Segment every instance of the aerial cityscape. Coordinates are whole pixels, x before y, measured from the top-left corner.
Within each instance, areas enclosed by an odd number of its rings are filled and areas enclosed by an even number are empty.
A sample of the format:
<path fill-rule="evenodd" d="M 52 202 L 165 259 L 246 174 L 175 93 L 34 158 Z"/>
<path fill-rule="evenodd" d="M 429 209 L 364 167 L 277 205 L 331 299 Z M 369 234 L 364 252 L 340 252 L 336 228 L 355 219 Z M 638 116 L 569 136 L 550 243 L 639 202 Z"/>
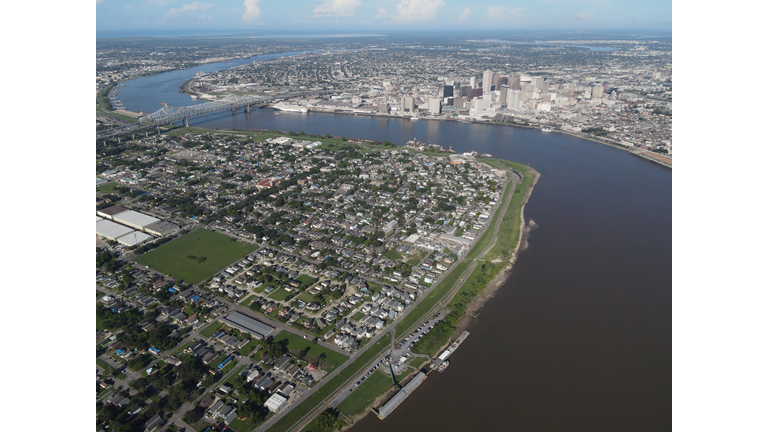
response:
<path fill-rule="evenodd" d="M 298 12 L 250 0 L 220 10 L 245 27 L 216 22 L 217 5 L 140 5 L 165 9 L 166 28 L 126 24 L 135 10 L 97 2 L 96 91 L 96 431 L 112 431 L 557 430 L 671 429 L 671 317 L 672 37 L 662 21 L 643 30 L 603 30 L 591 18 L 592 30 L 512 31 L 493 17 L 536 20 L 537 10 L 525 13 L 482 1 L 490 29 L 451 31 L 432 26 L 450 12 L 468 21 L 479 7 L 438 0 L 400 0 L 382 8 L 360 0 L 306 3 L 319 24 L 293 33 L 264 24 L 270 13 L 300 21 Z M 181 18 L 190 12 L 211 23 L 192 31 Z M 383 23 L 380 27 L 341 26 L 353 18 Z"/>

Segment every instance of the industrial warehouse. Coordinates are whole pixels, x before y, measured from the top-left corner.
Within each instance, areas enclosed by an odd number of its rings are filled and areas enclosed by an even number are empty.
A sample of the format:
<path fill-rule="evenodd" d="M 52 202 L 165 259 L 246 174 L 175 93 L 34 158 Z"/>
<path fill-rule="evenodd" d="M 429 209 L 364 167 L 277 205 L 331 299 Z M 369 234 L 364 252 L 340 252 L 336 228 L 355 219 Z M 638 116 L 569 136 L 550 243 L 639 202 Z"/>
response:
<path fill-rule="evenodd" d="M 249 332 L 259 339 L 263 339 L 275 329 L 273 327 L 239 312 L 234 312 L 221 319 L 223 322 L 240 330 Z"/>
<path fill-rule="evenodd" d="M 161 237 L 179 230 L 178 225 L 138 212 L 119 206 L 113 206 L 97 211 L 96 232 L 98 236 L 110 240 L 114 240 L 126 246 L 136 246 L 153 239 L 153 236 Z"/>

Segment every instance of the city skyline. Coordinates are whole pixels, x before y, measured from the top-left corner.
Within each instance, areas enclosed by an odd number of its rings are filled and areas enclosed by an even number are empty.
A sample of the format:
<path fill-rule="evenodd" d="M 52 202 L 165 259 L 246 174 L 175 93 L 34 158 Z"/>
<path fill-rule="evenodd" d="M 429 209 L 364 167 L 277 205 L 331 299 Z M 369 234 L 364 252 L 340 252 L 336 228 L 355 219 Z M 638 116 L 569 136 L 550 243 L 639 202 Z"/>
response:
<path fill-rule="evenodd" d="M 253 32 L 276 31 L 289 32 L 315 30 L 341 30 L 364 29 L 372 34 L 382 30 L 410 29 L 427 30 L 449 29 L 456 30 L 559 30 L 578 31 L 643 29 L 671 31 L 672 4 L 668 1 L 657 1 L 640 3 L 611 0 L 540 0 L 535 2 L 483 0 L 473 2 L 449 0 L 295 0 L 288 9 L 280 3 L 262 0 L 200 1 L 176 0 L 151 0 L 127 2 L 118 2 L 114 0 L 97 0 L 96 20 L 98 33 L 113 30 L 164 30 L 179 29 L 218 30 L 222 29 Z"/>

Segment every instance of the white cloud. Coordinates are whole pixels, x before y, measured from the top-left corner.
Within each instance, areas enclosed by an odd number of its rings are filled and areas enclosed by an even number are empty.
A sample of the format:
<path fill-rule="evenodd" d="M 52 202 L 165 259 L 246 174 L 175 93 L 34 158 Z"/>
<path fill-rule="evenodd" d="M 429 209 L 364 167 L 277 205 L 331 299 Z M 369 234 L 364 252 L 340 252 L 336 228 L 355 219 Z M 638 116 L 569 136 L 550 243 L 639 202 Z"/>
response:
<path fill-rule="evenodd" d="M 396 11 L 392 16 L 394 20 L 400 23 L 405 23 L 430 20 L 434 18 L 441 7 L 445 5 L 444 0 L 402 0 L 396 7 Z"/>
<path fill-rule="evenodd" d="M 335 16 L 339 17 L 346 16 L 354 16 L 356 9 L 362 4 L 361 0 L 322 0 L 321 4 L 314 8 L 314 17 L 325 16 Z"/>
<path fill-rule="evenodd" d="M 198 17 L 201 20 L 209 19 L 208 20 L 212 19 L 212 14 L 207 14 L 209 15 L 204 14 Z"/>
<path fill-rule="evenodd" d="M 592 14 L 592 13 L 584 11 L 580 12 L 579 12 L 574 15 L 574 21 L 580 22 L 587 21 L 594 21 L 598 19 Z"/>
<path fill-rule="evenodd" d="M 523 8 L 513 8 L 506 6 L 487 6 L 486 19 L 488 21 L 495 21 L 497 22 L 502 21 L 514 23 L 519 22 L 526 17 Z"/>
<path fill-rule="evenodd" d="M 133 4 L 129 4 L 125 6 L 124 5 L 124 10 L 131 10 L 133 8 Z"/>
<path fill-rule="evenodd" d="M 97 5 L 103 3 L 104 0 L 96 0 L 96 3 Z"/>
<path fill-rule="evenodd" d="M 252 21 L 260 16 L 261 14 L 260 6 L 258 5 L 262 0 L 245 0 L 244 3 L 245 8 L 245 12 L 242 16 L 243 20 L 248 22 Z"/>
<path fill-rule="evenodd" d="M 385 19 L 389 17 L 389 13 L 385 10 L 386 9 L 380 8 L 377 13 L 377 19 Z"/>
<path fill-rule="evenodd" d="M 175 16 L 179 13 L 202 10 L 209 8 L 215 5 L 215 4 L 204 3 L 200 2 L 192 2 L 192 3 L 184 5 L 180 9 L 175 8 L 171 8 L 168 15 Z"/>
<path fill-rule="evenodd" d="M 173 1 L 174 0 L 147 0 L 147 4 L 148 3 L 152 5 L 164 5 L 169 3 Z"/>
<path fill-rule="evenodd" d="M 470 13 L 470 8 L 468 7 L 464 9 L 463 10 L 459 15 L 459 21 L 465 22 L 468 20 Z"/>

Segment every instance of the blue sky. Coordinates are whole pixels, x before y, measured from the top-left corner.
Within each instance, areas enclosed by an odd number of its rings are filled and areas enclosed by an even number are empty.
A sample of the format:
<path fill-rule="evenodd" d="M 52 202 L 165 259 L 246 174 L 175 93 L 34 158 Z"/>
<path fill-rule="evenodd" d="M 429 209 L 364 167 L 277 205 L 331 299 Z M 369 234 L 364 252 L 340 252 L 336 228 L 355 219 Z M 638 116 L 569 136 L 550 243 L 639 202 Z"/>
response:
<path fill-rule="evenodd" d="M 224 29 L 258 31 L 326 30 L 343 31 L 350 29 L 364 29 L 372 32 L 384 29 L 521 29 L 554 30 L 647 29 L 672 30 L 672 2 L 668 0 L 648 0 L 641 2 L 630 0 L 411 0 L 124 0 L 96 0 L 97 31 L 132 29 Z"/>

